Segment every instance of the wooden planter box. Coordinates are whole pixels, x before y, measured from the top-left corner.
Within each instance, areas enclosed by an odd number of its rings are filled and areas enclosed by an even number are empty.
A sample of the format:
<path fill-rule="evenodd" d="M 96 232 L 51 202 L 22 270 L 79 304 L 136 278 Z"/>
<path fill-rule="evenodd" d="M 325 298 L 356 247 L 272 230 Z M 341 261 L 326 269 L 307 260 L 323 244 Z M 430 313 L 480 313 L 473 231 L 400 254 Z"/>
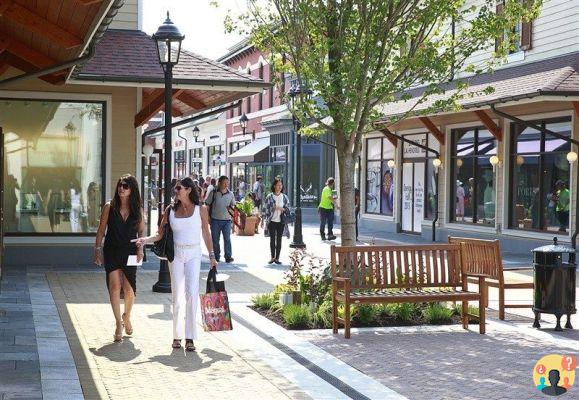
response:
<path fill-rule="evenodd" d="M 256 232 L 256 228 L 258 224 L 259 218 L 254 216 L 246 217 L 241 215 L 240 219 L 240 223 L 241 229 L 237 228 L 237 234 L 241 236 L 253 236 Z"/>

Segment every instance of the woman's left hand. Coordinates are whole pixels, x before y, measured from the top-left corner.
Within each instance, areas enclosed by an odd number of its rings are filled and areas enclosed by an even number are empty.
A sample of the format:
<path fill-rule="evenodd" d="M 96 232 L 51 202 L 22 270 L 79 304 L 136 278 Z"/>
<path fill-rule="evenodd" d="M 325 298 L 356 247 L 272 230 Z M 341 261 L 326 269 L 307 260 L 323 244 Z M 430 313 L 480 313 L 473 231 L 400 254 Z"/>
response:
<path fill-rule="evenodd" d="M 212 268 L 216 267 L 214 268 L 216 268 L 218 264 L 217 260 L 213 259 L 211 259 L 210 262 Z"/>
<path fill-rule="evenodd" d="M 137 263 L 139 263 L 143 260 L 144 256 L 144 255 L 143 251 L 138 251 L 137 254 Z"/>

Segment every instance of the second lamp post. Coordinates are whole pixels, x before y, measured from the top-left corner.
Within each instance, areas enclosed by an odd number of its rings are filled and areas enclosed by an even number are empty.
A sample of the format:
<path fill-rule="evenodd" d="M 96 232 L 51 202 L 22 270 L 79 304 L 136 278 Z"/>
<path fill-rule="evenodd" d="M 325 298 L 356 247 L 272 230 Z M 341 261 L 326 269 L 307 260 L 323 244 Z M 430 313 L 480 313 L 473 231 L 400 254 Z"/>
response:
<path fill-rule="evenodd" d="M 298 101 L 302 98 L 308 98 L 312 93 L 312 91 L 299 83 L 292 85 L 292 86 L 288 92 L 291 100 L 292 118 L 295 141 L 294 153 L 295 167 L 294 180 L 295 212 L 294 235 L 289 247 L 303 249 L 307 245 L 303 242 L 302 225 L 301 202 L 302 147 L 302 138 L 299 132 L 301 126 L 299 120 L 295 114 L 296 101 Z"/>

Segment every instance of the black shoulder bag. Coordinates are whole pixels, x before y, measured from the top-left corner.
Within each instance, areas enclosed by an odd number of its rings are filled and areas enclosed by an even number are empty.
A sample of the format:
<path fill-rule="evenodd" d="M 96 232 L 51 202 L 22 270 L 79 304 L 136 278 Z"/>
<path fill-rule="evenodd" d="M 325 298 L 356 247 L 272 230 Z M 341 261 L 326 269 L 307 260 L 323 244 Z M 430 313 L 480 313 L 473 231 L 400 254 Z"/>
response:
<path fill-rule="evenodd" d="M 174 259 L 174 248 L 173 233 L 170 224 L 170 215 L 172 208 L 172 206 L 168 208 L 168 209 L 166 222 L 164 226 L 164 233 L 162 238 L 158 241 L 154 242 L 152 250 L 159 258 L 168 260 L 171 263 Z"/>

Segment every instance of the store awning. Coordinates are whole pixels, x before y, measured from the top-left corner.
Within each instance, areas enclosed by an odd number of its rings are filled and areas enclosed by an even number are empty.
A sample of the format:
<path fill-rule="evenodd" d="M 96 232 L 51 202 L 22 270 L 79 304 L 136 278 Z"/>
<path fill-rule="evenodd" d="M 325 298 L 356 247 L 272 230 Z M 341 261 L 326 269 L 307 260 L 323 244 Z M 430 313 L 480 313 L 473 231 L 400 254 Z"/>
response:
<path fill-rule="evenodd" d="M 265 138 L 259 138 L 248 144 L 234 153 L 230 155 L 227 159 L 229 163 L 252 162 L 268 162 L 268 156 L 270 141 L 269 137 Z"/>

